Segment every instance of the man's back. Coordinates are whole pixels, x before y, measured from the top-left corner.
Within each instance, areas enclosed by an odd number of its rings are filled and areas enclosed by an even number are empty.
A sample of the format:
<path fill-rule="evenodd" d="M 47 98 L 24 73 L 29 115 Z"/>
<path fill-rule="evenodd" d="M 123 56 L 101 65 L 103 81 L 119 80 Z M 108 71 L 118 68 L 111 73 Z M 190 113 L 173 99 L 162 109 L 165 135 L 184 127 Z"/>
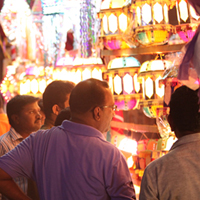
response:
<path fill-rule="evenodd" d="M 158 200 L 173 200 L 177 199 L 178 200 L 199 199 L 200 189 L 199 184 L 200 186 L 200 159 L 199 161 L 200 153 L 200 133 L 185 136 L 179 139 L 173 146 L 169 153 L 162 157 L 149 164 L 145 170 L 147 176 L 143 177 L 141 189 L 140 200 Z"/>
<path fill-rule="evenodd" d="M 22 173 L 27 176 L 31 176 L 36 180 L 41 199 L 55 200 L 56 199 L 63 200 L 69 199 L 98 200 L 115 199 L 135 199 L 134 190 L 129 172 L 124 158 L 117 148 L 105 141 L 101 133 L 92 127 L 71 122 L 65 121 L 61 127 L 55 127 L 47 131 L 40 131 L 26 139 L 23 143 L 27 143 L 27 149 L 20 149 L 20 145 L 15 157 L 20 162 L 20 166 L 25 166 L 17 173 Z M 2 167 L 4 165 L 1 161 L 0 166 L 6 171 L 12 174 L 11 169 L 7 166 Z M 16 166 L 15 162 L 10 163 L 11 168 Z M 35 172 L 32 174 L 32 169 Z"/>

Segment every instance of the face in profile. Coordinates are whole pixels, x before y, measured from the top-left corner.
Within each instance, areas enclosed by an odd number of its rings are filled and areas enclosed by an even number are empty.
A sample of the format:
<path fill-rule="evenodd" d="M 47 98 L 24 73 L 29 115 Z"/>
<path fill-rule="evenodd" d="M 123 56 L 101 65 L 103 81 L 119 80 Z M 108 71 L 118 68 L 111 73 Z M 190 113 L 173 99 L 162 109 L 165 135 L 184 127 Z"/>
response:
<path fill-rule="evenodd" d="M 42 124 L 41 119 L 40 111 L 40 107 L 38 105 L 37 100 L 36 102 L 25 105 L 16 119 L 16 123 L 17 123 L 19 128 L 25 132 L 27 133 L 29 132 L 31 133 L 36 131 L 39 130 Z"/>
<path fill-rule="evenodd" d="M 113 96 L 110 90 L 111 89 L 106 89 L 105 94 L 105 101 L 104 106 L 106 107 L 102 107 L 102 113 L 103 111 L 102 120 L 102 127 L 101 125 L 102 129 L 101 132 L 103 133 L 107 132 L 110 128 L 110 124 L 115 114 L 115 110 L 114 112 L 113 107 L 115 104 Z"/>

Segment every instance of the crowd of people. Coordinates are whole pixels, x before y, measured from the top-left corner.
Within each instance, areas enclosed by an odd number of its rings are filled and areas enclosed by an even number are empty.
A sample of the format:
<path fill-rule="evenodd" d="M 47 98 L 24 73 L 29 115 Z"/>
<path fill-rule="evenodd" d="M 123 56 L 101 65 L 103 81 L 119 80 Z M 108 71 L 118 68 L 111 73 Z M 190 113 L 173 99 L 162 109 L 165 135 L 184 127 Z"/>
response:
<path fill-rule="evenodd" d="M 41 99 L 27 95 L 17 95 L 8 102 L 5 109 L 4 99 L 0 96 L 0 200 L 106 200 L 127 200 L 136 199 L 134 184 L 125 158 L 118 148 L 105 140 L 104 133 L 108 131 L 116 109 L 114 98 L 107 82 L 91 78 L 80 82 L 76 85 L 68 81 L 54 81 L 47 86 Z M 170 104 L 170 113 L 167 120 L 178 139 L 167 154 L 151 162 L 145 169 L 142 179 L 139 200 L 199 200 L 200 188 L 200 160 L 200 124 L 199 101 L 200 91 L 191 89 L 186 86 L 181 86 L 172 93 Z M 180 68 L 190 66 L 191 62 L 198 64 L 199 59 L 198 52 L 199 46 L 195 45 L 200 32 L 200 27 L 189 45 Z M 187 0 L 199 14 L 200 3 L 196 0 Z M 186 70 L 179 70 L 179 78 L 186 76 Z"/>
<path fill-rule="evenodd" d="M 108 131 L 110 127 L 110 123 L 115 113 L 116 108 L 113 96 L 107 82 L 94 79 L 88 79 L 75 85 L 67 81 L 55 81 L 48 85 L 43 95 L 42 99 L 27 95 L 18 95 L 12 98 L 6 105 L 6 112 L 9 124 L 9 128 L 6 133 L 1 132 L 0 141 L 0 199 L 21 200 L 48 200 L 63 199 L 104 200 L 111 199 L 115 200 L 136 199 L 133 181 L 124 156 L 115 146 L 105 140 L 104 133 Z M 198 90 L 194 91 L 186 86 L 180 86 L 172 95 L 170 103 L 170 112 L 168 120 L 172 129 L 175 133 L 178 140 L 172 147 L 169 153 L 162 157 L 152 162 L 146 168 L 142 180 L 139 200 L 152 200 L 197 199 L 200 191 L 198 177 L 200 170 L 198 158 L 200 142 L 199 103 Z"/>

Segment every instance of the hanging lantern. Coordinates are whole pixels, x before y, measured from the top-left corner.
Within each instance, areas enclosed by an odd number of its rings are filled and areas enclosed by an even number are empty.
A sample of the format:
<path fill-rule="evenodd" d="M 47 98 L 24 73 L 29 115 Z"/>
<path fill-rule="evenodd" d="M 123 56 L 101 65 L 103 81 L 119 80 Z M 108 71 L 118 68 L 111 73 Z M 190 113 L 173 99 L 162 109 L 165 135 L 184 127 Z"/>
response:
<path fill-rule="evenodd" d="M 166 0 L 160 1 L 155 0 L 149 1 L 144 1 L 140 0 L 134 2 L 131 7 L 131 10 L 135 16 L 133 23 L 131 28 L 135 30 L 130 30 L 130 34 L 125 37 L 132 37 L 132 42 L 134 43 L 139 42 L 139 44 L 146 45 L 159 45 L 166 44 L 168 41 L 170 37 L 174 32 L 174 28 L 169 22 L 169 13 L 168 15 L 169 7 L 169 1 L 164 1 Z M 172 0 L 171 4 L 175 4 Z"/>
<path fill-rule="evenodd" d="M 107 1 L 103 1 L 101 5 L 101 9 L 99 13 L 98 14 L 98 18 L 101 19 L 101 32 L 99 37 L 100 41 L 106 48 L 111 50 L 118 49 L 122 49 L 129 48 L 129 47 L 126 42 L 122 39 L 122 35 L 127 29 L 132 18 L 132 16 L 130 12 L 129 11 L 129 7 L 131 6 L 124 6 L 126 1 L 122 0 L 114 1 L 116 0 L 112 0 L 108 3 Z"/>
<path fill-rule="evenodd" d="M 163 100 L 165 92 L 165 88 L 164 84 L 161 84 L 160 81 L 162 78 L 163 73 L 165 69 L 167 69 L 171 66 L 172 62 L 167 60 L 163 60 L 157 59 L 159 60 L 153 60 L 147 61 L 142 64 L 138 75 L 139 79 L 139 80 L 142 84 L 143 96 L 143 100 L 139 101 L 139 105 L 143 107 L 143 110 L 146 116 L 154 118 L 156 118 L 156 112 L 157 108 L 163 107 Z"/>
<path fill-rule="evenodd" d="M 84 58 L 76 57 L 73 63 L 73 68 L 70 69 L 70 73 L 73 74 L 71 73 L 75 74 L 76 79 L 71 80 L 76 83 L 76 84 L 81 81 L 84 80 L 91 78 L 95 78 L 101 80 L 102 80 L 102 73 L 106 71 L 106 68 L 104 64 L 103 63 L 102 59 L 97 57 Z"/>
<path fill-rule="evenodd" d="M 133 57 L 123 57 L 119 58 L 116 58 L 110 61 L 108 65 L 108 70 L 105 74 L 107 80 L 115 98 L 115 103 L 118 107 L 118 109 L 123 110 L 133 109 L 137 107 L 138 99 L 140 99 L 142 94 L 141 93 L 142 90 L 141 85 L 138 81 L 137 77 L 140 66 L 140 62 L 136 59 Z"/>

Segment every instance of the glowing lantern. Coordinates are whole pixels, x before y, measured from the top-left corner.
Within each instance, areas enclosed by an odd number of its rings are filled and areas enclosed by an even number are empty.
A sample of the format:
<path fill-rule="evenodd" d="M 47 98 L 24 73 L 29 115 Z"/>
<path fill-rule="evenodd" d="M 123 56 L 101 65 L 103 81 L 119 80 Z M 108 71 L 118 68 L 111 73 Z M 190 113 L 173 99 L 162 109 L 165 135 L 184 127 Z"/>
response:
<path fill-rule="evenodd" d="M 108 21 L 106 20 L 108 20 L 106 15 L 104 15 L 103 20 L 103 29 L 106 34 L 108 34 L 109 30 L 108 32 Z"/>
<path fill-rule="evenodd" d="M 76 57 L 73 64 L 74 67 L 69 69 L 68 73 L 69 72 L 70 73 L 71 81 L 74 81 L 72 82 L 77 83 L 81 81 L 93 77 L 91 78 L 96 78 L 100 80 L 102 80 L 102 72 L 106 71 L 105 70 L 105 66 L 103 64 L 103 60 L 102 62 L 101 58 L 95 57 L 84 58 Z M 76 78 L 73 78 L 74 77 Z"/>
<path fill-rule="evenodd" d="M 112 14 L 108 17 L 109 25 L 109 30 L 113 33 L 114 33 L 118 30 L 117 17 L 113 14 Z"/>
<path fill-rule="evenodd" d="M 160 4 L 157 2 L 153 7 L 154 15 L 154 19 L 159 23 L 164 19 L 163 12 L 161 4 Z"/>
<path fill-rule="evenodd" d="M 189 16 L 187 4 L 185 0 L 181 0 L 179 3 L 180 18 L 182 20 L 185 22 L 186 22 Z"/>
<path fill-rule="evenodd" d="M 159 60 L 153 60 L 144 62 L 141 66 L 139 74 L 138 73 L 139 80 L 142 84 L 143 88 L 143 100 L 140 100 L 139 105 L 143 107 L 143 110 L 145 114 L 149 117 L 156 117 L 156 109 L 160 107 L 163 107 L 163 102 L 165 91 L 165 86 L 159 82 L 162 78 L 162 74 L 163 74 L 165 69 L 169 69 L 172 63 L 169 61 L 165 60 L 161 60 L 157 59 Z"/>
<path fill-rule="evenodd" d="M 37 94 L 39 90 L 39 88 L 38 81 L 35 79 L 34 78 L 31 82 L 31 91 L 33 94 Z"/>
<path fill-rule="evenodd" d="M 100 12 L 98 14 L 98 18 L 101 19 L 101 33 L 99 37 L 100 39 L 100 43 L 105 46 L 109 49 L 122 49 L 129 48 L 128 44 L 123 40 L 122 35 L 127 29 L 129 25 L 132 18 L 132 14 L 129 12 L 130 4 L 126 6 L 124 6 L 125 1 L 121 0 L 119 0 L 116 4 L 115 0 L 111 0 L 110 3 L 103 1 L 102 0 L 101 8 Z"/>
<path fill-rule="evenodd" d="M 39 91 L 42 95 L 46 87 L 46 81 L 47 80 L 43 79 L 39 81 Z"/>
<path fill-rule="evenodd" d="M 145 22 L 146 25 L 148 25 L 152 19 L 151 6 L 149 4 L 145 3 L 142 7 L 142 21 Z"/>
<path fill-rule="evenodd" d="M 121 15 L 120 13 L 119 20 L 119 26 L 120 30 L 124 32 L 127 28 L 127 17 L 123 12 Z"/>
<path fill-rule="evenodd" d="M 108 75 L 108 79 L 109 85 L 114 95 L 115 99 L 115 103 L 118 107 L 118 109 L 133 109 L 137 106 L 137 102 L 141 97 L 141 84 L 138 82 L 137 77 L 138 71 L 140 67 L 140 64 L 138 60 L 133 57 L 123 57 L 119 58 L 116 58 L 110 61 L 108 65 L 108 70 L 109 71 L 105 72 L 105 76 Z M 129 102 L 130 104 L 127 103 Z"/>

